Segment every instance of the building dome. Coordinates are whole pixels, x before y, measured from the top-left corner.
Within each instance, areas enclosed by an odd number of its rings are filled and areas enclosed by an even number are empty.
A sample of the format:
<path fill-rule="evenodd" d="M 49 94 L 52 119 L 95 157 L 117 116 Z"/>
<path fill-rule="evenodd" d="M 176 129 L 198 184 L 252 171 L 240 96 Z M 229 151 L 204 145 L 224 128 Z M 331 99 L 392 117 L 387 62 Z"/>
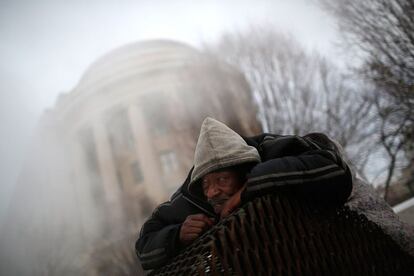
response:
<path fill-rule="evenodd" d="M 118 82 L 131 77 L 146 77 L 150 74 L 165 71 L 172 70 L 189 63 L 199 56 L 200 58 L 200 53 L 194 48 L 186 44 L 170 40 L 152 40 L 132 43 L 118 48 L 101 57 L 88 68 L 82 77 L 77 87 L 80 90 L 90 90 L 105 85 L 109 85 L 114 82 Z"/>
<path fill-rule="evenodd" d="M 93 110 L 108 109 L 118 101 L 128 101 L 146 93 L 151 93 L 155 90 L 161 91 L 171 91 L 170 85 L 181 78 L 179 71 L 191 71 L 203 58 L 203 54 L 196 49 L 184 43 L 170 40 L 158 39 L 160 40 L 139 41 L 119 47 L 102 56 L 92 63 L 82 76 L 78 84 L 68 93 L 60 95 L 56 104 L 52 111 L 55 117 L 66 121 L 65 129 L 72 129 L 72 122 L 80 122 L 91 116 Z M 163 76 L 169 77 L 166 81 Z"/>

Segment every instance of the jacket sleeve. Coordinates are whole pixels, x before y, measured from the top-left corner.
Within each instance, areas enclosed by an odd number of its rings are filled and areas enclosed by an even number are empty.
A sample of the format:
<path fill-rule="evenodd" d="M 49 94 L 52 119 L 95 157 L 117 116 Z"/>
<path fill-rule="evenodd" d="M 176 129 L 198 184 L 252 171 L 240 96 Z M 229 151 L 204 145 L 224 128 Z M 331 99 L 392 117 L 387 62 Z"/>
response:
<path fill-rule="evenodd" d="M 245 201 L 257 196 L 272 192 L 283 191 L 287 191 L 299 196 L 319 201 L 340 204 L 345 202 L 351 194 L 352 188 L 352 176 L 349 168 L 338 152 L 331 145 L 324 146 L 308 137 L 290 136 L 284 136 L 278 138 L 267 136 L 259 146 L 259 152 L 262 157 L 262 162 L 254 167 L 248 177 L 246 188 L 242 195 L 242 200 Z"/>
<path fill-rule="evenodd" d="M 162 204 L 155 210 L 150 218 L 146 221 L 141 229 L 139 237 L 135 245 L 136 253 L 144 270 L 155 269 L 161 267 L 175 255 L 177 254 L 180 249 L 179 238 L 179 234 L 181 223 L 173 224 L 162 217 L 171 212 L 172 207 L 168 201 L 167 203 Z"/>

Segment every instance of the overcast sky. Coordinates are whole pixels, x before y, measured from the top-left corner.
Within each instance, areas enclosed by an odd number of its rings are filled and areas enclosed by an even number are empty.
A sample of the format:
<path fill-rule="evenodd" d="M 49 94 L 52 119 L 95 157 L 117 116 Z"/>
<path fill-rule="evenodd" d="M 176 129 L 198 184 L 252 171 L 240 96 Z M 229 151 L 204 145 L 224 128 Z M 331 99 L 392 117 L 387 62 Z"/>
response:
<path fill-rule="evenodd" d="M 309 49 L 316 49 L 328 55 L 334 56 L 339 55 L 332 43 L 338 39 L 333 20 L 309 0 L 278 0 L 268 1 L 252 0 L 248 1 L 236 0 L 198 1 L 160 0 L 112 0 L 65 1 L 57 0 L 0 0 L 0 127 L 0 222 L 3 216 L 30 141 L 30 136 L 40 115 L 45 108 L 53 106 L 57 95 L 62 92 L 70 91 L 76 84 L 88 66 L 100 56 L 115 48 L 134 41 L 157 38 L 167 38 L 186 42 L 196 47 L 205 42 L 212 42 L 224 32 L 239 31 L 252 25 L 266 25 L 293 36 Z"/>

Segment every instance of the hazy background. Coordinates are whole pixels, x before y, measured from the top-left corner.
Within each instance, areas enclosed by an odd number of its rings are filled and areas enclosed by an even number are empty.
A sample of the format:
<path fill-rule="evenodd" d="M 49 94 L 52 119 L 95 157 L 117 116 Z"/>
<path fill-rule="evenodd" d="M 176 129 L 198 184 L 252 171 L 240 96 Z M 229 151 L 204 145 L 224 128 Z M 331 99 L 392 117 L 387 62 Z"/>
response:
<path fill-rule="evenodd" d="M 102 1 L 62 1 L 58 0 L 14 1 L 8 0 L 0 2 L 0 98 L 0 222 L 3 220 L 13 188 L 27 150 L 32 132 L 41 113 L 48 107 L 52 107 L 58 94 L 72 89 L 89 65 L 100 56 L 114 48 L 138 40 L 158 38 L 168 38 L 185 42 L 197 47 L 215 41 L 225 32 L 241 31 L 255 25 L 265 25 L 295 37 L 304 46 L 309 49 L 314 49 L 334 58 L 334 62 L 343 63 L 345 59 L 333 41 L 338 41 L 338 34 L 333 19 L 310 1 L 295 0 L 289 1 L 202 1 L 144 1 L 140 0 Z"/>
<path fill-rule="evenodd" d="M 317 131 L 325 133 L 339 142 L 344 149 L 344 156 L 357 174 L 373 185 L 377 194 L 395 208 L 403 221 L 414 224 L 414 70 L 414 31 L 413 2 L 409 0 L 368 0 L 216 1 L 160 1 L 116 0 L 90 1 L 10 1 L 0 1 L 0 274 L 15 275 L 67 275 L 94 274 L 126 275 L 142 272 L 134 251 L 138 230 L 157 204 L 165 200 L 180 184 L 191 166 L 196 140 L 201 122 L 207 116 L 215 117 L 243 135 L 250 135 L 265 131 L 281 134 L 303 134 Z"/>

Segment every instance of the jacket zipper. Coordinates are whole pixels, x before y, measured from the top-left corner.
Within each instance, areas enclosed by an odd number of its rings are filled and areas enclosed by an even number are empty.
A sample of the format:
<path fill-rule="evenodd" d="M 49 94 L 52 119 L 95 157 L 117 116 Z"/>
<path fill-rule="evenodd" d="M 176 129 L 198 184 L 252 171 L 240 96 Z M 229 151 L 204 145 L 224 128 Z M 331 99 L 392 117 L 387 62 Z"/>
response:
<path fill-rule="evenodd" d="M 189 198 L 185 195 L 183 195 L 184 199 L 186 199 L 189 203 L 193 204 L 193 205 L 201 210 L 208 215 L 215 218 L 216 219 L 219 217 L 214 213 L 211 212 L 204 208 L 199 204 L 198 204 Z"/>

